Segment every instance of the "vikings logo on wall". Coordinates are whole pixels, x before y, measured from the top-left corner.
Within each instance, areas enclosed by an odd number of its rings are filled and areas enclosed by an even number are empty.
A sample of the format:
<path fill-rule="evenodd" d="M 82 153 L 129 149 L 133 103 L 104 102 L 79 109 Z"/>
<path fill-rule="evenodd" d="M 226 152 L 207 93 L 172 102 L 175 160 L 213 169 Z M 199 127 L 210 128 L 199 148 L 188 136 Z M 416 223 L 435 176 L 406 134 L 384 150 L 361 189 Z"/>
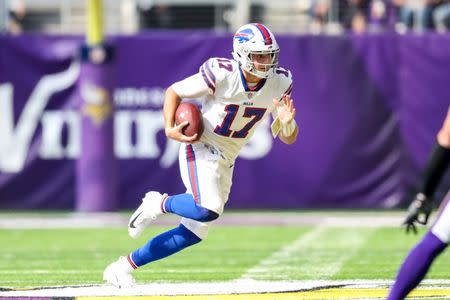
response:
<path fill-rule="evenodd" d="M 85 83 L 81 88 L 81 93 L 84 103 L 82 110 L 83 114 L 89 117 L 93 121 L 94 125 L 99 126 L 110 116 L 112 112 L 112 108 L 109 100 L 110 98 L 107 90 L 103 88 L 90 83 Z"/>
<path fill-rule="evenodd" d="M 254 36 L 254 34 L 252 30 L 250 29 L 245 29 L 239 32 L 234 35 L 234 39 L 237 39 L 239 43 L 242 43 L 251 40 Z"/>

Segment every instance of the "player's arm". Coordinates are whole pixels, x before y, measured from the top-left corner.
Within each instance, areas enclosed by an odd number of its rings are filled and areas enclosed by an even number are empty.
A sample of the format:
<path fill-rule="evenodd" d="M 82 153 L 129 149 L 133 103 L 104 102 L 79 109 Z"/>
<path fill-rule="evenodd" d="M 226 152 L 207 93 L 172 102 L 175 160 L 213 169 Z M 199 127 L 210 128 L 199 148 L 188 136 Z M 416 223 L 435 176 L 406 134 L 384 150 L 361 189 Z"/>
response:
<path fill-rule="evenodd" d="M 275 73 L 279 74 L 278 78 L 281 91 L 282 89 L 282 97 L 274 100 L 275 109 L 271 112 L 274 119 L 272 126 L 272 133 L 274 137 L 278 136 L 282 142 L 289 145 L 294 143 L 296 140 L 298 135 L 299 129 L 295 120 L 296 109 L 295 108 L 294 102 L 291 98 L 292 90 L 293 86 L 292 75 L 289 70 L 278 67 Z"/>
<path fill-rule="evenodd" d="M 181 101 L 181 99 L 178 94 L 174 91 L 172 87 L 169 87 L 166 91 L 165 95 L 164 106 L 164 111 L 165 133 L 167 137 L 180 142 L 187 143 L 191 143 L 195 141 L 197 137 L 196 134 L 190 137 L 183 135 L 182 130 L 184 127 L 188 125 L 187 121 L 175 126 L 175 113 L 177 108 Z"/>
<path fill-rule="evenodd" d="M 416 232 L 415 222 L 423 225 L 427 224 L 428 218 L 433 208 L 432 197 L 446 170 L 450 163 L 450 106 L 446 118 L 442 127 L 437 135 L 437 142 L 432 151 L 426 166 L 420 191 L 415 197 L 409 207 L 407 216 L 404 222 L 407 232 L 410 230 Z"/>
<path fill-rule="evenodd" d="M 175 83 L 166 90 L 164 104 L 164 111 L 165 133 L 167 137 L 183 143 L 190 143 L 195 142 L 197 138 L 197 134 L 189 137 L 182 134 L 182 129 L 189 124 L 187 121 L 175 126 L 175 112 L 183 98 L 187 98 L 194 99 L 202 96 L 208 93 L 208 88 L 200 74 L 196 74 L 181 81 Z"/>
<path fill-rule="evenodd" d="M 285 94 L 280 100 L 274 99 L 274 103 L 277 117 L 274 117 L 279 119 L 280 125 L 279 123 L 280 129 L 278 136 L 282 142 L 289 145 L 294 143 L 296 141 L 299 129 L 295 120 L 296 111 L 294 103 L 289 94 Z M 278 121 L 275 118 L 275 123 Z"/>

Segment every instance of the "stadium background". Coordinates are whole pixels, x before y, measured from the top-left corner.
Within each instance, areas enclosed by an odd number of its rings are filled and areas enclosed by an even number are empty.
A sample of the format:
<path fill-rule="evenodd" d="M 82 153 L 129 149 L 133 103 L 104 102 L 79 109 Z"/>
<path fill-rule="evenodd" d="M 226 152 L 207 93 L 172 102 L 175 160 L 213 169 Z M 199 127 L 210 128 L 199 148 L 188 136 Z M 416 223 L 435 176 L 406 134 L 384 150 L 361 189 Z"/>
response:
<path fill-rule="evenodd" d="M 280 64 L 292 70 L 295 81 L 293 95 L 299 109 L 298 120 L 303 134 L 294 147 L 286 147 L 271 139 L 267 124 L 244 150 L 238 163 L 229 208 L 384 208 L 399 207 L 417 181 L 447 106 L 450 93 L 447 86 L 450 39 L 447 35 L 434 32 L 399 34 L 387 27 L 383 32 L 329 34 L 285 34 L 283 22 L 269 18 L 272 7 L 261 2 L 238 2 L 234 3 L 217 2 L 217 6 L 200 3 L 167 3 L 161 7 L 134 1 L 105 1 L 105 29 L 112 32 L 107 41 L 114 50 L 114 58 L 103 65 L 104 71 L 88 71 L 80 49 L 83 36 L 66 34 L 84 30 L 86 6 L 76 1 L 45 1 L 39 4 L 30 1 L 21 23 L 24 35 L 7 34 L 1 35 L 2 57 L 1 79 L 2 103 L 2 156 L 0 162 L 0 207 L 6 209 L 30 209 L 39 208 L 95 210 L 131 209 L 137 205 L 142 194 L 150 188 L 176 194 L 183 190 L 176 163 L 176 144 L 164 141 L 161 112 L 164 89 L 173 82 L 191 74 L 210 56 L 230 57 L 231 49 L 230 32 L 235 24 L 226 24 L 226 15 L 234 13 L 237 19 L 248 19 L 272 23 L 282 49 Z M 110 189 L 109 195 L 83 194 L 96 179 L 82 180 L 83 158 L 77 162 L 77 158 L 89 157 L 102 141 L 92 130 L 111 127 L 105 135 L 113 135 L 110 153 L 100 158 L 99 167 L 88 164 L 109 179 L 97 179 Z M 71 62 L 73 74 L 63 86 L 54 88 L 52 82 L 40 109 L 32 110 L 33 117 L 25 116 L 27 105 L 46 75 L 54 74 L 52 81 L 61 81 Z M 190 28 L 181 30 L 139 30 L 138 25 L 152 27 L 153 11 L 165 8 L 175 18 L 166 24 L 166 28 Z M 97 103 L 86 103 L 86 93 L 101 93 L 89 85 L 96 80 L 107 80 L 107 98 Z M 324 29 L 332 26 L 346 28 L 336 20 L 329 20 Z M 80 130 L 89 127 L 89 117 L 94 124 L 91 130 Z M 89 203 L 107 201 L 104 207 Z M 119 34 L 134 27 L 135 33 Z M 17 1 L 10 1 L 11 7 L 17 7 Z M 309 26 L 297 26 L 300 32 Z M 179 10 L 185 18 L 176 17 Z M 89 77 L 83 82 L 83 72 Z M 336 6 L 346 8 L 340 1 Z M 216 19 L 206 20 L 212 14 Z M 279 186 L 282 177 L 285 186 Z"/>
<path fill-rule="evenodd" d="M 229 57 L 232 49 L 232 33 L 241 24 L 251 21 L 263 22 L 273 30 L 281 47 L 280 64 L 292 71 L 294 79 L 293 97 L 298 107 L 297 121 L 300 127 L 299 141 L 291 148 L 271 139 L 268 124 L 257 132 L 238 160 L 228 208 L 246 212 L 250 209 L 271 210 L 383 208 L 385 214 L 391 209 L 405 206 L 409 202 L 450 101 L 449 79 L 450 51 L 450 35 L 429 24 L 424 29 L 414 22 L 404 23 L 396 16 L 403 6 L 395 7 L 386 0 L 383 18 L 376 19 L 373 10 L 381 1 L 357 1 L 356 9 L 352 1 L 277 1 L 276 5 L 269 1 L 104 1 L 103 9 L 106 37 L 106 48 L 85 44 L 88 2 L 70 1 L 4 1 L 0 2 L 2 13 L 0 20 L 5 31 L 0 35 L 0 205 L 5 219 L 17 217 L 16 212 L 38 211 L 37 220 L 44 211 L 88 212 L 130 210 L 138 205 L 143 194 L 151 189 L 174 193 L 183 192 L 177 164 L 177 144 L 165 141 L 161 113 L 164 90 L 171 83 L 195 72 L 206 59 L 212 56 Z M 12 225 L 4 225 L 5 242 L 15 231 Z M 450 182 L 445 178 L 437 195 L 441 197 Z M 363 26 L 356 20 L 362 13 L 365 21 Z M 325 15 L 314 8 L 324 4 Z M 35 219 L 35 214 L 23 218 Z M 267 219 L 262 214 L 260 224 Z"/>

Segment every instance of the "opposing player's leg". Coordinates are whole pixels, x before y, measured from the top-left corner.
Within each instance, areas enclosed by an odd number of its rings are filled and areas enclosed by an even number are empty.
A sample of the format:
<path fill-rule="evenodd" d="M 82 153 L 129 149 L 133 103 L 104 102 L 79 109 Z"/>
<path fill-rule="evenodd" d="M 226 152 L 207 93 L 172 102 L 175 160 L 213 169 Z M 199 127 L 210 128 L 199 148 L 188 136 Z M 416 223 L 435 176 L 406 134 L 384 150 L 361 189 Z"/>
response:
<path fill-rule="evenodd" d="M 394 284 L 391 289 L 388 300 L 400 299 L 404 299 L 411 290 L 412 290 L 422 281 L 436 257 L 447 247 L 450 240 L 450 193 L 448 193 L 441 206 L 440 213 L 435 223 L 424 237 L 410 252 L 400 268 Z"/>
<path fill-rule="evenodd" d="M 424 237 L 410 252 L 400 268 L 394 284 L 388 297 L 389 300 L 398 299 L 404 299 L 410 291 L 418 285 L 425 276 L 434 260 L 447 246 L 450 240 L 450 191 L 444 199 L 439 210 L 440 212 L 435 223 Z M 424 173 L 424 176 L 420 190 L 422 201 L 430 201 L 444 173 L 447 169 L 450 162 L 450 107 L 449 107 L 446 118 L 441 129 L 437 135 L 437 142 L 432 151 Z M 420 206 L 413 202 L 411 208 L 415 208 L 419 211 Z M 410 219 L 414 228 L 415 218 Z"/>

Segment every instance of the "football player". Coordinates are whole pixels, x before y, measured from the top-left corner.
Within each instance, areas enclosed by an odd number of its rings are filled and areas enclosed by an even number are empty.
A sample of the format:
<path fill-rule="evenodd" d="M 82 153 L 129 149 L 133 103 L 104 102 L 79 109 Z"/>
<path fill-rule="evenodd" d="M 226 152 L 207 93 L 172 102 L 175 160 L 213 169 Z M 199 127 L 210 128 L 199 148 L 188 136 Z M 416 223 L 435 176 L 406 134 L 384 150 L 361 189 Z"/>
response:
<path fill-rule="evenodd" d="M 443 200 L 440 209 L 440 213 L 435 222 L 420 242 L 412 249 L 400 268 L 393 286 L 388 297 L 389 300 L 400 299 L 404 299 L 410 291 L 416 287 L 425 276 L 434 259 L 446 248 L 450 240 L 450 190 Z M 410 205 L 408 209 L 408 214 L 404 222 L 407 232 L 411 230 L 416 233 L 416 223 L 426 225 L 433 206 L 431 200 L 436 188 L 448 167 L 450 160 L 450 106 L 446 118 L 442 127 L 437 136 L 437 142 L 431 154 L 426 168 L 422 185 L 420 191 Z"/>
<path fill-rule="evenodd" d="M 279 47 L 273 33 L 264 25 L 258 23 L 246 24 L 238 29 L 233 38 L 233 59 L 223 58 L 210 58 L 199 68 L 199 72 L 170 86 L 166 91 L 164 106 L 165 132 L 167 137 L 182 143 L 179 152 L 179 164 L 183 182 L 186 188 L 186 193 L 173 195 L 151 191 L 146 194 L 141 205 L 131 217 L 128 226 L 129 235 L 136 239 L 150 223 L 159 216 L 166 213 L 178 214 L 181 218 L 179 226 L 153 238 L 140 248 L 110 264 L 104 271 L 104 280 L 118 287 L 133 285 L 132 271 L 151 262 L 169 256 L 206 238 L 209 225 L 219 217 L 222 213 L 230 191 L 235 160 L 240 150 L 248 141 L 258 126 L 271 114 L 274 119 L 272 126 L 272 134 L 279 137 L 286 144 L 294 143 L 299 132 L 295 119 L 296 110 L 291 96 L 292 88 L 292 79 L 291 72 L 278 66 Z M 183 135 L 182 130 L 187 122 L 174 126 L 175 112 L 183 98 L 202 98 L 202 116 L 205 129 L 200 138 L 196 135 L 190 137 Z"/>

